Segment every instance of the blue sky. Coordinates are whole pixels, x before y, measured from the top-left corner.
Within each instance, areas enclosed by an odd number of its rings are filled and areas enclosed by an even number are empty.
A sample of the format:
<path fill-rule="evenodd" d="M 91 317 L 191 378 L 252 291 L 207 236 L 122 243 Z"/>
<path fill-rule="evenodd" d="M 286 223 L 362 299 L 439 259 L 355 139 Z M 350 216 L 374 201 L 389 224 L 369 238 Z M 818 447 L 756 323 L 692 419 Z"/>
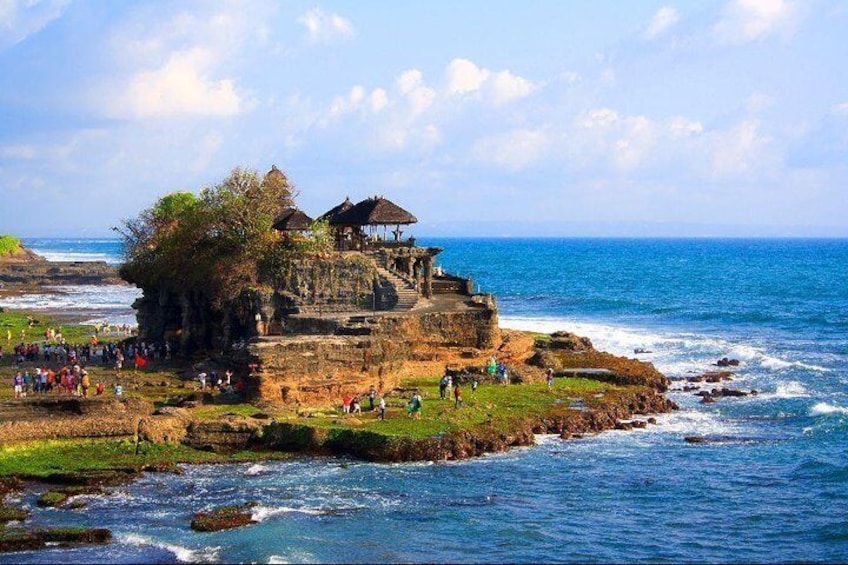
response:
<path fill-rule="evenodd" d="M 419 216 L 418 233 L 448 235 L 848 235 L 848 3 L 841 0 L 602 1 L 310 2 L 0 0 L 0 231 L 29 235 L 108 235 L 108 229 L 173 190 L 197 190 L 224 177 L 236 164 L 264 171 L 276 163 L 298 185 L 300 207 L 314 216 L 349 196 L 353 199 L 384 194 Z"/>

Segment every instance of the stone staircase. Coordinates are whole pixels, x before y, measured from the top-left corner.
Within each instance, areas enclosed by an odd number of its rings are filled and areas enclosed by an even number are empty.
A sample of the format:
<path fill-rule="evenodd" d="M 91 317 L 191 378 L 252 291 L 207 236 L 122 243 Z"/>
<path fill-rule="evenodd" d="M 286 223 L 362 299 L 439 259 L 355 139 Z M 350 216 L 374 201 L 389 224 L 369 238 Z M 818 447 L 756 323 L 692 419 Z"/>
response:
<path fill-rule="evenodd" d="M 394 311 L 402 311 L 411 310 L 417 303 L 419 299 L 419 295 L 413 283 L 400 275 L 384 268 L 378 267 L 377 270 L 381 278 L 387 280 L 394 289 L 398 301 L 390 309 Z"/>

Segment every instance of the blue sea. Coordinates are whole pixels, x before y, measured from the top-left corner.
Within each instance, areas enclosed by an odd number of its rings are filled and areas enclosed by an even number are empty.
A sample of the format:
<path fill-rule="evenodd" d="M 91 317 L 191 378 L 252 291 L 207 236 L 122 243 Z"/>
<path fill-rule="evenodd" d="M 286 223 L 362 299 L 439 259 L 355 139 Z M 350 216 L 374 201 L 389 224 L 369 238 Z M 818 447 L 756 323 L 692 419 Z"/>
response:
<path fill-rule="evenodd" d="M 0 563 L 17 562 L 452 562 L 847 562 L 848 554 L 848 240 L 430 239 L 421 243 L 445 248 L 438 261 L 446 270 L 473 277 L 481 290 L 498 295 L 502 326 L 543 331 L 567 330 L 589 337 L 598 348 L 633 357 L 636 347 L 653 351 L 640 356 L 673 378 L 704 372 L 723 356 L 740 359 L 731 387 L 761 392 L 756 397 L 724 398 L 703 406 L 691 392 L 669 394 L 682 408 L 644 430 L 616 431 L 569 441 L 540 436 L 536 446 L 458 463 L 382 465 L 328 458 L 237 465 L 188 467 L 182 476 L 152 474 L 105 497 L 92 497 L 86 511 L 35 509 L 35 491 L 23 501 L 33 508 L 33 523 L 61 523 L 112 528 L 117 540 L 106 546 L 0 556 Z M 192 513 L 212 506 L 258 500 L 257 525 L 220 533 L 194 533 L 188 528 Z M 40 252 L 115 254 L 103 242 L 35 240 L 27 242 Z M 684 442 L 686 435 L 709 436 L 713 441 L 701 445 Z"/>

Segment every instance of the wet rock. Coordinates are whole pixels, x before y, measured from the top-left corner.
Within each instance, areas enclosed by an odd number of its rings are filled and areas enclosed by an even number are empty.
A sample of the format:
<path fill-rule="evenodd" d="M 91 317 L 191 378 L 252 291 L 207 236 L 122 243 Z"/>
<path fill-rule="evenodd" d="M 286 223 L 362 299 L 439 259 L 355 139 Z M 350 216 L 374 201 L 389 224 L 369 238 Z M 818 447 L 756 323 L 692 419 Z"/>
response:
<path fill-rule="evenodd" d="M 29 515 L 29 511 L 0 504 L 0 530 L 2 530 L 4 524 L 8 522 L 17 521 L 22 521 Z"/>
<path fill-rule="evenodd" d="M 25 531 L 8 531 L 0 532 L 0 552 L 13 552 L 43 549 L 49 545 L 57 545 L 61 547 L 71 547 L 82 544 L 103 544 L 111 541 L 112 535 L 110 530 L 98 528 L 56 528 L 52 529 Z"/>
<path fill-rule="evenodd" d="M 723 357 L 716 362 L 716 365 L 720 367 L 735 366 L 739 366 L 741 362 L 737 359 L 730 359 L 726 357 Z"/>
<path fill-rule="evenodd" d="M 728 371 L 711 371 L 703 374 L 703 379 L 708 383 L 716 383 L 721 382 L 727 380 L 732 380 L 733 373 Z"/>
<path fill-rule="evenodd" d="M 616 422 L 614 429 L 618 430 L 629 431 L 633 429 L 635 425 L 631 422 Z"/>
<path fill-rule="evenodd" d="M 58 507 L 65 506 L 66 502 L 73 496 L 88 494 L 101 494 L 104 490 L 98 486 L 71 486 L 54 490 L 48 490 L 40 496 L 36 503 L 40 507 Z"/>
<path fill-rule="evenodd" d="M 710 404 L 715 402 L 715 400 L 710 396 L 704 396 L 701 401 L 700 403 L 703 404 Z"/>
<path fill-rule="evenodd" d="M 633 428 L 643 429 L 647 427 L 647 422 L 642 420 L 635 420 L 631 423 Z"/>
<path fill-rule="evenodd" d="M 648 423 L 651 424 L 657 424 L 657 422 L 656 418 L 652 417 L 649 417 L 647 420 Z"/>
<path fill-rule="evenodd" d="M 205 532 L 217 531 L 236 528 L 258 522 L 252 518 L 252 509 L 257 503 L 248 503 L 240 506 L 223 506 L 209 511 L 199 512 L 195 514 L 191 522 L 191 528 L 196 531 Z"/>
<path fill-rule="evenodd" d="M 688 443 L 707 443 L 707 438 L 702 436 L 687 436 L 683 439 Z"/>

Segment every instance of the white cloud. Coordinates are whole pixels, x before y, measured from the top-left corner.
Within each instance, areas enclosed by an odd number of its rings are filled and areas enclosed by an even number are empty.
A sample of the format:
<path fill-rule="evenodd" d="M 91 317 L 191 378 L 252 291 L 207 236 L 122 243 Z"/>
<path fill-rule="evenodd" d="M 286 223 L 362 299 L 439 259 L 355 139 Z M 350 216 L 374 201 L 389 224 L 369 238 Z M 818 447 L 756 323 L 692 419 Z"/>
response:
<path fill-rule="evenodd" d="M 760 123 L 756 120 L 746 120 L 730 130 L 717 133 L 713 139 L 712 158 L 713 172 L 720 176 L 744 175 L 753 172 L 755 162 L 759 168 L 762 164 L 763 151 L 769 140 L 759 134 Z"/>
<path fill-rule="evenodd" d="M 422 72 L 416 69 L 410 69 L 402 73 L 396 80 L 396 86 L 398 90 L 407 100 L 411 114 L 414 117 L 423 113 L 432 106 L 436 98 L 436 92 L 424 84 Z"/>
<path fill-rule="evenodd" d="M 139 71 L 130 77 L 125 87 L 111 105 L 111 114 L 118 117 L 143 118 L 184 116 L 232 116 L 240 113 L 246 108 L 242 98 L 236 91 L 232 79 L 214 79 L 210 77 L 216 61 L 212 53 L 201 46 L 186 50 L 173 52 L 161 68 Z"/>
<path fill-rule="evenodd" d="M 655 39 L 663 34 L 679 22 L 679 16 L 677 11 L 674 7 L 666 6 L 661 8 L 656 12 L 651 21 L 645 30 L 644 34 L 644 38 L 650 40 Z"/>
<path fill-rule="evenodd" d="M 451 61 L 448 65 L 446 71 L 447 84 L 446 89 L 449 95 L 477 95 L 495 106 L 500 106 L 521 98 L 525 97 L 538 88 L 540 85 L 514 74 L 509 70 L 494 72 L 478 66 L 470 60 L 458 58 Z"/>
<path fill-rule="evenodd" d="M 524 169 L 540 159 L 551 141 L 544 132 L 525 129 L 517 129 L 507 133 L 483 138 L 476 142 L 472 151 L 475 158 L 483 162 L 497 165 L 512 171 L 518 171 Z"/>
<path fill-rule="evenodd" d="M 491 98 L 494 105 L 502 105 L 529 95 L 538 86 L 529 81 L 506 70 L 493 74 L 487 82 L 487 86 L 491 92 Z"/>
<path fill-rule="evenodd" d="M 308 11 L 299 17 L 297 21 L 306 28 L 309 40 L 313 42 L 327 42 L 337 39 L 347 39 L 352 38 L 355 34 L 355 30 L 351 22 L 347 19 L 335 13 L 327 13 L 319 8 L 315 8 Z"/>
<path fill-rule="evenodd" d="M 679 116 L 673 118 L 669 121 L 668 128 L 673 138 L 681 138 L 702 133 L 704 128 L 700 121 L 693 121 L 683 117 Z"/>
<path fill-rule="evenodd" d="M 346 96 L 336 96 L 333 101 L 326 116 L 322 117 L 321 124 L 326 125 L 329 121 L 349 113 L 358 111 L 363 112 L 378 113 L 385 109 L 389 102 L 388 97 L 385 90 L 381 88 L 374 89 L 369 94 L 364 87 L 360 85 L 355 85 Z"/>
<path fill-rule="evenodd" d="M 38 157 L 38 151 L 36 147 L 32 145 L 22 144 L 17 145 L 12 145 L 0 146 L 0 159 L 5 160 L 32 160 Z"/>
<path fill-rule="evenodd" d="M 800 16 L 796 5 L 788 0 L 732 0 L 724 6 L 720 19 L 713 28 L 713 33 L 719 42 L 727 44 L 742 44 L 763 39 L 776 34 L 790 36 L 794 31 Z"/>
<path fill-rule="evenodd" d="M 619 115 L 616 111 L 608 108 L 602 108 L 585 112 L 579 121 L 580 125 L 585 128 L 605 128 L 618 121 Z"/>
<path fill-rule="evenodd" d="M 489 76 L 489 71 L 479 68 L 476 64 L 466 59 L 458 58 L 453 60 L 448 64 L 447 71 L 447 91 L 451 94 L 464 94 L 478 91 Z"/>
<path fill-rule="evenodd" d="M 369 96 L 369 106 L 371 111 L 376 114 L 380 112 L 387 107 L 389 102 L 387 92 L 382 88 L 378 88 L 373 90 Z"/>
<path fill-rule="evenodd" d="M 70 0 L 0 0 L 0 48 L 16 44 L 37 33 L 51 22 L 62 16 Z"/>
<path fill-rule="evenodd" d="M 839 104 L 835 105 L 833 109 L 833 113 L 839 115 L 848 115 L 848 102 L 846 102 Z"/>

